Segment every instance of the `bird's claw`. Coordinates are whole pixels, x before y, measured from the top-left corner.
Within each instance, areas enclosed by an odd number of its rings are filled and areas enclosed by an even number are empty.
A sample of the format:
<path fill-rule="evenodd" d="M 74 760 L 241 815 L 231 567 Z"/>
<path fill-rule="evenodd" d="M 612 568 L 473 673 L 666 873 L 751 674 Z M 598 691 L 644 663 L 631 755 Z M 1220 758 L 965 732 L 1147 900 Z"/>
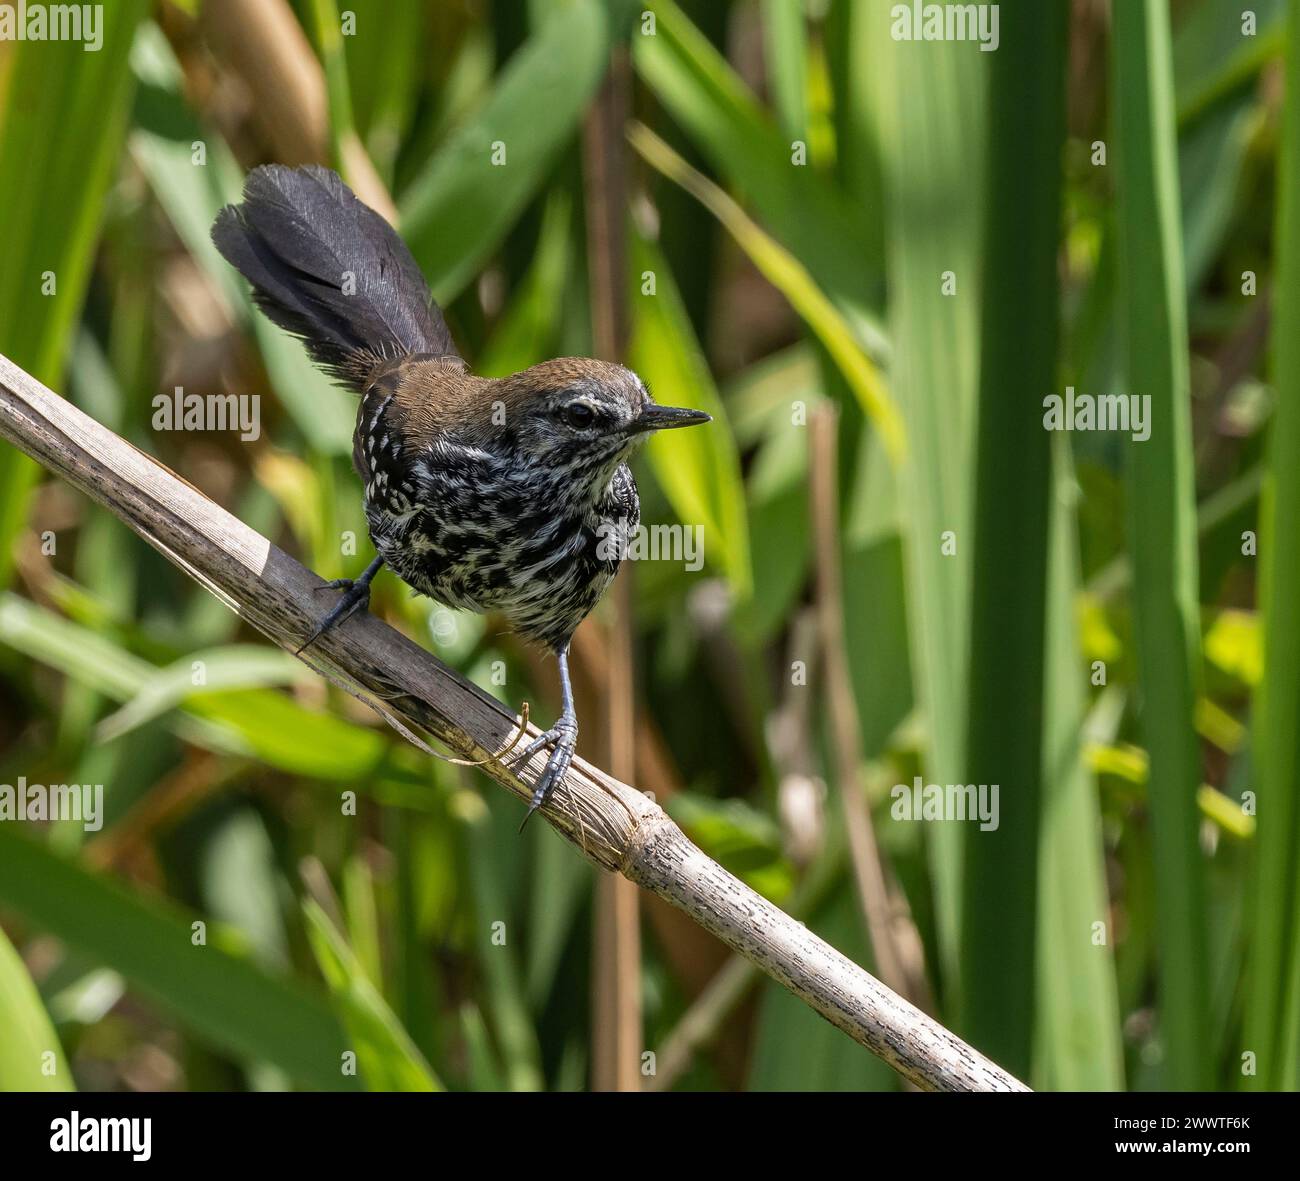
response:
<path fill-rule="evenodd" d="M 356 580 L 343 578 L 330 581 L 313 589 L 317 592 L 325 590 L 342 589 L 344 592 L 340 599 L 311 634 L 296 651 L 295 655 L 300 654 L 330 629 L 344 622 L 364 606 L 368 605 L 370 597 L 370 586 L 368 581 Z"/>
<path fill-rule="evenodd" d="M 520 832 L 535 812 L 539 809 L 549 796 L 555 784 L 565 775 L 576 753 L 577 722 L 563 717 L 553 727 L 538 736 L 519 755 L 520 765 L 526 764 L 533 755 L 548 746 L 552 748 L 552 752 L 541 774 L 535 783 L 529 807 L 520 827 Z"/>

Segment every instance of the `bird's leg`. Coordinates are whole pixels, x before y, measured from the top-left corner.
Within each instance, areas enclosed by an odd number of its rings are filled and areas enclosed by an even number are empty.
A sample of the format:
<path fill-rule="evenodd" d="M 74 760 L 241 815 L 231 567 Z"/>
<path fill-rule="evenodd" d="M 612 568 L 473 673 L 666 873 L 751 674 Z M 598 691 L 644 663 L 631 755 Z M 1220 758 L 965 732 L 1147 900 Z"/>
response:
<path fill-rule="evenodd" d="M 534 753 L 548 746 L 552 748 L 552 753 L 540 777 L 536 781 L 528 810 L 520 827 L 520 831 L 538 808 L 545 802 L 555 784 L 565 775 L 575 754 L 578 728 L 567 662 L 568 648 L 567 644 L 557 652 L 562 694 L 562 712 L 555 725 L 537 737 L 520 755 L 520 763 L 525 765 Z"/>
<path fill-rule="evenodd" d="M 315 590 L 342 589 L 344 594 L 307 639 L 297 650 L 298 655 L 329 630 L 348 619 L 359 609 L 368 604 L 370 596 L 370 584 L 383 563 L 383 557 L 376 557 L 356 580 L 343 578 L 325 583 Z"/>

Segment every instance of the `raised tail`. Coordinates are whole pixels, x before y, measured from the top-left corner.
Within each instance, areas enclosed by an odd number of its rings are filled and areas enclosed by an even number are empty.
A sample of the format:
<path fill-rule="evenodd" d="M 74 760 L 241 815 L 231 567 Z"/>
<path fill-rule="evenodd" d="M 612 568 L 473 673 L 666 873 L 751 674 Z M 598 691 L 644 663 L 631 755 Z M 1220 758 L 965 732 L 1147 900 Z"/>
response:
<path fill-rule="evenodd" d="M 360 201 L 332 170 L 313 165 L 297 168 L 274 165 L 255 168 L 246 179 L 242 204 L 224 207 L 213 224 L 212 239 L 223 256 L 252 284 L 255 303 L 276 325 L 301 338 L 314 361 L 338 380 L 359 390 L 380 365 L 410 353 L 457 355 L 447 326 L 409 249 L 385 219 Z"/>

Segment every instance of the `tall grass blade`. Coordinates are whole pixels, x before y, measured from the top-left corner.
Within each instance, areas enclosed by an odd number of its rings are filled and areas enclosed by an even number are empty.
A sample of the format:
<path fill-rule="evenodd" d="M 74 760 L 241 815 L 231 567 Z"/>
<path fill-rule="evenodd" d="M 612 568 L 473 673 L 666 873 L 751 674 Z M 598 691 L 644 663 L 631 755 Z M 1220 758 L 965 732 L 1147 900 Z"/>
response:
<path fill-rule="evenodd" d="M 612 18 L 605 5 L 589 0 L 579 0 L 556 8 L 510 62 L 483 106 L 450 138 L 400 200 L 403 234 L 430 281 L 436 300 L 446 303 L 463 289 L 510 228 L 562 148 L 574 135 L 583 111 L 604 74 L 610 48 Z"/>
<path fill-rule="evenodd" d="M 899 485 L 909 599 L 908 614 L 914 685 L 926 728 L 926 772 L 929 783 L 964 783 L 965 696 L 971 554 L 972 447 L 978 379 L 980 290 L 978 281 L 979 243 L 982 223 L 987 55 L 967 43 L 934 42 L 921 47 L 891 39 L 888 6 L 852 5 L 850 35 L 869 47 L 862 59 L 871 87 L 862 124 L 871 141 L 849 149 L 879 152 L 886 204 L 890 335 L 893 351 L 891 386 L 902 410 L 909 446 Z M 926 826 L 944 991 L 956 988 L 961 915 L 960 828 L 940 822 Z"/>
<path fill-rule="evenodd" d="M 628 360 L 659 397 L 705 410 L 714 416 L 715 424 L 698 432 L 668 432 L 650 441 L 646 451 L 655 476 L 682 522 L 704 527 L 704 554 L 728 579 L 737 600 L 747 599 L 753 590 L 745 498 L 739 458 L 723 407 L 665 258 L 653 244 L 634 234 L 629 243 L 634 276 L 654 275 L 654 291 L 648 294 L 639 286 L 632 298 L 633 325 Z"/>
<path fill-rule="evenodd" d="M 4 931 L 0 928 L 0 1028 L 6 1032 L 0 1042 L 0 1092 L 73 1091 L 75 1086 L 59 1040 L 37 990 L 21 958 Z"/>
<path fill-rule="evenodd" d="M 1113 84 L 1116 149 L 1120 319 L 1126 393 L 1149 399 L 1151 431 L 1147 441 L 1126 441 L 1130 544 L 1134 565 L 1135 633 L 1141 701 L 1140 728 L 1152 762 L 1149 786 L 1155 879 L 1161 1037 L 1167 1061 L 1166 1083 L 1173 1089 L 1203 1089 L 1210 1084 L 1210 1041 L 1206 1035 L 1208 991 L 1203 880 L 1195 796 L 1202 777 L 1193 716 L 1200 680 L 1196 514 L 1190 411 L 1187 329 L 1168 9 L 1161 0 L 1114 5 Z"/>
<path fill-rule="evenodd" d="M 763 0 L 764 55 L 769 86 L 782 128 L 792 140 L 808 142 L 808 45 L 803 0 Z"/>
<path fill-rule="evenodd" d="M 999 786 L 998 826 L 966 825 L 962 943 L 962 1025 L 974 1044 L 1021 1076 L 1029 1074 L 1033 1027 L 1039 812 L 1041 808 L 1049 506 L 1051 502 L 1050 437 L 1036 408 L 1055 385 L 1057 366 L 1061 154 L 1065 129 L 1066 10 L 1061 0 L 1003 4 L 1002 44 L 993 58 L 989 115 L 998 131 L 990 136 L 977 440 L 967 738 L 967 783 Z"/>
<path fill-rule="evenodd" d="M 128 63 L 134 33 L 147 8 L 146 0 L 126 0 L 101 8 L 103 47 L 89 54 L 79 42 L 20 41 L 14 48 L 4 95 L 0 95 L 0 219 L 4 240 L 4 266 L 0 268 L 0 352 L 47 384 L 58 388 L 91 270 L 107 193 L 116 169 L 133 83 Z M 9 583 L 14 539 L 27 521 L 28 495 L 37 478 L 37 467 L 14 448 L 0 448 L 0 587 Z"/>
<path fill-rule="evenodd" d="M 1295 1090 L 1300 1083 L 1300 612 L 1300 461 L 1300 336 L 1295 329 L 1300 312 L 1300 0 L 1290 0 L 1287 13 L 1286 94 L 1277 182 L 1276 247 L 1278 262 L 1272 343 L 1272 366 L 1276 400 L 1261 518 L 1261 601 L 1264 624 L 1264 676 L 1255 724 L 1259 819 L 1250 924 L 1250 943 L 1245 989 L 1243 1052 L 1254 1055 L 1254 1073 L 1242 1072 L 1244 1086 L 1261 1090 Z"/>
<path fill-rule="evenodd" d="M 1039 841 L 1035 1066 L 1031 1076 L 1038 1089 L 1074 1091 L 1116 1091 L 1124 1089 L 1123 1052 L 1101 818 L 1096 783 L 1085 763 L 1080 741 L 1087 710 L 1076 615 L 1079 585 L 1075 479 L 1065 438 L 1057 435 L 1053 454 L 1044 692 L 1042 797 Z"/>
<path fill-rule="evenodd" d="M 369 1090 L 388 1092 L 430 1092 L 444 1089 L 367 974 L 358 957 L 319 905 L 309 898 L 303 904 L 309 941 L 323 976 L 329 986 L 355 1055 L 360 1075 Z"/>

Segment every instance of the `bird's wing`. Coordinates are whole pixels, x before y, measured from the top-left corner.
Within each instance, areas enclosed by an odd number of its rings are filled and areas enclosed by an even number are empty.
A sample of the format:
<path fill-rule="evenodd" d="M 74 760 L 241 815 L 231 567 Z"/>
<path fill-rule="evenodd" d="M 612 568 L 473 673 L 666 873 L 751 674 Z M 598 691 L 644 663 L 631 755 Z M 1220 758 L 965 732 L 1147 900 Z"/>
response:
<path fill-rule="evenodd" d="M 413 354 L 395 361 L 377 374 L 364 390 L 359 406 L 353 449 L 354 467 L 368 487 L 379 470 L 388 470 L 390 479 L 405 472 L 411 457 L 429 444 L 427 403 L 448 400 L 461 383 L 479 381 L 468 375 L 466 363 L 458 357 Z"/>

